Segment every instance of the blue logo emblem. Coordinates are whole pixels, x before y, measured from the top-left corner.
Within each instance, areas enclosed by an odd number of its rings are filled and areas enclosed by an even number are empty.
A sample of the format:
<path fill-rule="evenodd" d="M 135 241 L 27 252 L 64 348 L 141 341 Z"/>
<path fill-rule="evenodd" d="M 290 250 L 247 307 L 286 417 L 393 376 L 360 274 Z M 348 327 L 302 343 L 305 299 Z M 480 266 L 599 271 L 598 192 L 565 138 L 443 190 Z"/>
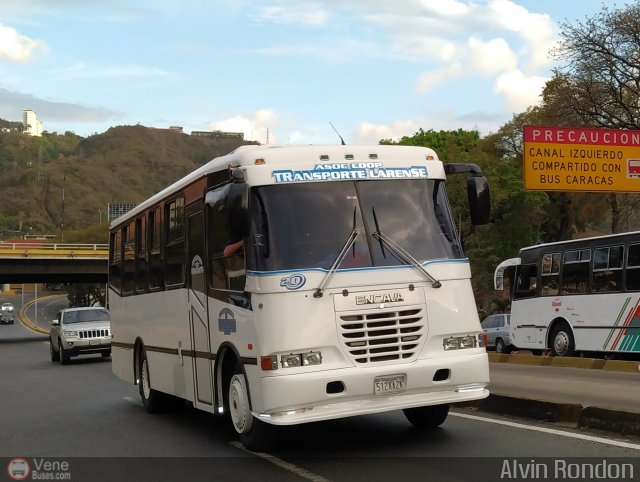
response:
<path fill-rule="evenodd" d="M 218 322 L 219 331 L 223 332 L 226 336 L 237 331 L 236 326 L 236 322 L 234 314 L 231 310 L 227 308 L 223 308 L 219 313 Z"/>
<path fill-rule="evenodd" d="M 302 287 L 306 282 L 306 277 L 302 274 L 296 273 L 280 280 L 280 286 L 285 287 L 289 290 L 296 290 Z"/>

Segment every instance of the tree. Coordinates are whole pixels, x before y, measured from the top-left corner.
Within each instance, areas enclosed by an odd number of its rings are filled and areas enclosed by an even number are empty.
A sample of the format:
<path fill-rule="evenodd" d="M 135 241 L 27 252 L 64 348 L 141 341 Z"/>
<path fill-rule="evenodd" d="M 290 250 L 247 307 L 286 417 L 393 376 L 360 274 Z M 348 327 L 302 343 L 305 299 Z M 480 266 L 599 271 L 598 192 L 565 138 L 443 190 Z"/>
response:
<path fill-rule="evenodd" d="M 99 283 L 79 283 L 75 284 L 71 284 L 67 286 L 67 295 L 70 307 L 106 306 L 106 285 Z"/>
<path fill-rule="evenodd" d="M 554 71 L 556 87 L 553 104 L 559 107 L 556 111 L 564 119 L 578 120 L 577 125 L 604 127 L 616 129 L 640 129 L 640 123 L 640 9 L 640 2 L 637 1 L 622 8 L 612 9 L 605 6 L 594 16 L 573 24 L 565 23 L 561 25 L 561 39 L 553 54 L 556 59 L 565 63 Z M 610 232 L 618 232 L 629 225 L 628 216 L 636 211 L 637 205 L 635 197 L 612 193 L 605 196 L 609 202 L 611 221 Z"/>

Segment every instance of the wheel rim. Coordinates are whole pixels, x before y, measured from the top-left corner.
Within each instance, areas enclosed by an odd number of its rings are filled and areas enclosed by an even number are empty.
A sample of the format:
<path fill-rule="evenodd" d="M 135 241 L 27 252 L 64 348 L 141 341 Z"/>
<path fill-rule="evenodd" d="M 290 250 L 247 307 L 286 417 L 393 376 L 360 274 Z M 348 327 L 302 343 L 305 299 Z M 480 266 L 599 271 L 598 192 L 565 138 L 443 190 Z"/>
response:
<path fill-rule="evenodd" d="M 149 382 L 148 364 L 146 358 L 142 361 L 141 377 L 141 381 L 143 392 L 145 399 L 148 399 L 150 396 L 151 390 Z"/>
<path fill-rule="evenodd" d="M 555 352 L 559 355 L 563 355 L 567 353 L 569 345 L 569 338 L 567 332 L 561 331 L 556 334 L 554 341 L 554 348 Z"/>
<path fill-rule="evenodd" d="M 502 341 L 498 341 L 496 345 L 496 352 L 498 353 L 502 353 L 504 348 L 503 343 Z"/>
<path fill-rule="evenodd" d="M 246 433 L 251 429 L 253 418 L 249 408 L 248 398 L 243 375 L 235 374 L 231 380 L 229 390 L 229 404 L 231 419 L 235 429 L 239 433 Z"/>

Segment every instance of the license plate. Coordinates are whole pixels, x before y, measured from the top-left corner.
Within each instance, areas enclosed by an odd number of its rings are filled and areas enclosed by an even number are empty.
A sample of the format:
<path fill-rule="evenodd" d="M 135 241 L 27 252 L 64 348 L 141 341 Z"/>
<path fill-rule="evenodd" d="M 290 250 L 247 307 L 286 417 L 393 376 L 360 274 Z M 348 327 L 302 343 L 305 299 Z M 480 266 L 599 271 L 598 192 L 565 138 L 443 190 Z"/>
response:
<path fill-rule="evenodd" d="M 406 388 L 406 374 L 400 374 L 394 375 L 382 376 L 374 378 L 374 395 L 382 395 L 392 393 L 396 393 L 404 391 Z"/>
<path fill-rule="evenodd" d="M 91 345 L 99 345 L 101 344 L 101 340 L 90 340 L 89 343 Z"/>

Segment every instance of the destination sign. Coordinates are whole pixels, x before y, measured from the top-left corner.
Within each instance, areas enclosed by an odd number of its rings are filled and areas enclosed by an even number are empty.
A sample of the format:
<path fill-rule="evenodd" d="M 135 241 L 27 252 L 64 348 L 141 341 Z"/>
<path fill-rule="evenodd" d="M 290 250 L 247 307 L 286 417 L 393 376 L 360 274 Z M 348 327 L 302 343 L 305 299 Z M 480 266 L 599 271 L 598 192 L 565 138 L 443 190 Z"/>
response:
<path fill-rule="evenodd" d="M 561 191 L 621 192 L 640 192 L 640 131 L 539 126 L 523 126 L 524 151 L 523 158 L 524 187 L 528 190 Z"/>

